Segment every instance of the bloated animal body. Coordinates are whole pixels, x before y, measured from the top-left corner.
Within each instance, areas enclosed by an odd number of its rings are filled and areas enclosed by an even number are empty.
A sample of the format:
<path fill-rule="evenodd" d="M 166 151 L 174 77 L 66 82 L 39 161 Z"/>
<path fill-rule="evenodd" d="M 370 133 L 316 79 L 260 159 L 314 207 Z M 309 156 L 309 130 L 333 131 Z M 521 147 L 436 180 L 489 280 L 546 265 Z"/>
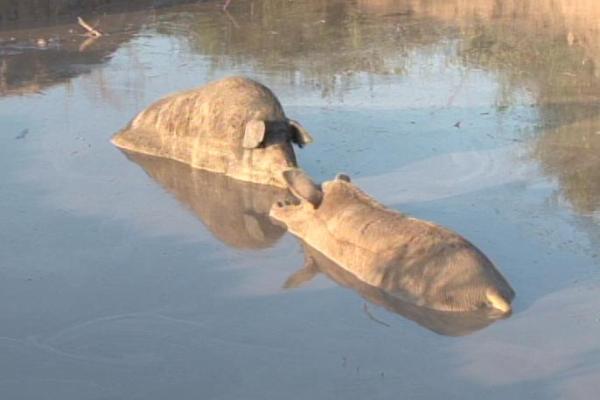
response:
<path fill-rule="evenodd" d="M 384 308 L 391 312 L 413 321 L 423 327 L 441 335 L 452 336 L 464 336 L 486 327 L 504 316 L 488 309 L 480 309 L 473 311 L 460 312 L 456 311 L 442 311 L 416 305 L 401 298 L 381 288 L 366 283 L 344 268 L 335 263 L 327 257 L 301 240 L 305 260 L 303 267 L 288 278 L 284 285 L 286 289 L 296 288 L 311 280 L 317 275 L 321 273 L 339 285 L 351 289 L 367 301 L 373 304 Z M 367 312 L 366 303 L 364 307 Z"/>
<path fill-rule="evenodd" d="M 136 116 L 127 127 L 114 136 L 112 142 L 124 150 L 173 159 L 197 168 L 224 174 L 240 180 L 283 187 L 282 172 L 297 165 L 292 143 L 303 145 L 311 142 L 312 138 L 300 124 L 287 118 L 280 103 L 272 92 L 260 83 L 244 77 L 229 77 L 199 88 L 171 95 L 156 102 Z"/>
<path fill-rule="evenodd" d="M 270 214 L 272 218 L 285 224 L 289 231 L 300 238 L 362 281 L 417 305 L 445 311 L 470 311 L 485 308 L 493 309 L 502 314 L 510 313 L 514 292 L 506 280 L 483 253 L 461 236 L 441 226 L 405 215 L 385 207 L 363 192 L 343 176 L 324 183 L 319 188 L 301 170 L 291 170 L 283 173 L 290 190 L 299 198 L 299 203 L 277 203 L 271 209 Z"/>

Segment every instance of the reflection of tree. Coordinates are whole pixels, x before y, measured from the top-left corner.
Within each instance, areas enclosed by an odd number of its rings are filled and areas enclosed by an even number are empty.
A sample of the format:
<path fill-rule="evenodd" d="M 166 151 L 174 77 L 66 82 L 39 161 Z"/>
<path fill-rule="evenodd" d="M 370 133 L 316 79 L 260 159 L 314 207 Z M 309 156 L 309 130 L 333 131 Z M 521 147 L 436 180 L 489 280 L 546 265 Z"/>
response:
<path fill-rule="evenodd" d="M 541 128 L 533 155 L 541 164 L 543 172 L 557 179 L 562 192 L 578 213 L 590 213 L 600 208 L 600 160 L 597 155 L 600 148 L 600 120 L 597 116 L 600 110 L 600 74 L 599 70 L 600 48 L 597 44 L 600 37 L 600 27 L 596 24 L 600 17 L 600 6 L 585 0 L 571 2 L 558 1 L 522 2 L 519 6 L 508 1 L 488 10 L 489 14 L 471 27 L 462 44 L 460 55 L 465 64 L 496 72 L 503 86 L 503 93 L 513 93 L 517 89 L 526 87 L 531 90 L 537 102 Z"/>
<path fill-rule="evenodd" d="M 417 47 L 437 42 L 442 37 L 441 32 L 430 24 L 414 23 L 403 16 L 382 19 L 362 12 L 355 2 L 318 0 L 290 2 L 260 0 L 251 2 L 231 3 L 230 18 L 215 14 L 221 23 L 207 23 L 191 16 L 187 19 L 184 31 L 192 49 L 209 56 L 214 68 L 219 68 L 251 64 L 257 69 L 276 72 L 278 77 L 293 82 L 311 85 L 322 90 L 326 96 L 356 83 L 355 73 L 366 73 L 383 75 L 401 74 L 405 71 L 408 51 Z"/>
<path fill-rule="evenodd" d="M 71 13 L 76 11 L 80 12 L 93 10 L 110 4 L 112 0 L 81 0 L 77 1 L 69 0 L 48 0 L 44 1 L 34 0 L 0 0 L 0 23 L 12 21 L 21 21 L 42 19 Z"/>
<path fill-rule="evenodd" d="M 88 73 L 96 66 L 106 61 L 111 54 L 116 50 L 123 41 L 130 37 L 126 36 L 119 39 L 113 38 L 108 41 L 99 42 L 97 47 L 85 52 L 80 52 L 75 48 L 62 47 L 53 49 L 39 50 L 27 50 L 3 57 L 0 66 L 0 95 L 24 94 L 38 92 L 47 86 L 66 81 L 83 73 Z"/>
<path fill-rule="evenodd" d="M 569 125 L 562 126 L 541 136 L 535 145 L 534 155 L 540 162 L 544 172 L 557 178 L 564 196 L 570 201 L 578 213 L 588 214 L 600 209 L 600 115 L 594 118 L 579 121 Z"/>
<path fill-rule="evenodd" d="M 564 26 L 539 26 L 529 22 L 525 16 L 519 24 L 501 19 L 495 23 L 484 21 L 474 24 L 464 38 L 459 55 L 465 64 L 497 72 L 507 92 L 514 92 L 517 88 L 527 87 L 532 90 L 543 112 L 546 106 L 552 107 L 558 103 L 577 103 L 583 100 L 589 100 L 590 96 L 597 97 L 600 92 L 600 81 L 596 76 L 596 67 L 592 57 L 600 55 L 591 54 L 589 49 L 574 45 L 569 39 L 568 32 Z M 579 115 L 574 115 L 572 120 L 579 119 Z M 581 110 L 577 107 L 574 112 Z"/>
<path fill-rule="evenodd" d="M 15 22 L 25 22 L 36 21 L 36 25 L 45 21 L 53 24 L 56 17 L 69 16 L 71 17 L 92 12 L 108 14 L 116 12 L 133 11 L 145 10 L 182 3 L 191 2 L 195 0 L 0 0 L 0 24 Z"/>
<path fill-rule="evenodd" d="M 11 38 L 14 40 L 0 42 L 0 96 L 7 95 L 33 93 L 41 91 L 46 87 L 92 71 L 96 67 L 107 61 L 114 52 L 124 43 L 131 39 L 138 30 L 154 16 L 152 12 L 154 1 L 113 0 L 79 1 L 54 0 L 45 2 L 30 0 L 14 2 L 0 0 L 0 30 L 3 38 Z M 75 23 L 75 18 L 71 16 L 57 22 L 53 17 L 77 11 L 82 12 L 88 10 L 100 10 L 104 13 L 100 19 L 102 30 L 111 33 L 100 40 L 91 40 L 87 37 L 69 32 L 69 30 L 82 31 Z M 164 0 L 161 5 L 165 5 L 187 2 L 182 0 Z M 40 37 L 45 41 L 43 46 L 38 46 L 36 42 Z M 3 18 L 10 23 L 2 24 Z M 10 18 L 1 16 L 10 14 Z M 14 18 L 19 23 L 12 23 Z"/>

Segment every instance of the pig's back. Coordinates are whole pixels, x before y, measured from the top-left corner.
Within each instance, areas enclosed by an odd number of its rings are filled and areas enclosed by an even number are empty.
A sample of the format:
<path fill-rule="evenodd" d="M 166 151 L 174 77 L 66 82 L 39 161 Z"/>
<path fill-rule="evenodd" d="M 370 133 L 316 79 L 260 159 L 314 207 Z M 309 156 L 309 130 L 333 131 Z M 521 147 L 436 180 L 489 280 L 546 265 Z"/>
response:
<path fill-rule="evenodd" d="M 155 102 L 135 117 L 128 126 L 113 138 L 113 143 L 119 147 L 132 151 L 174 159 L 201 168 L 222 172 L 231 157 L 241 159 L 242 141 L 246 122 L 253 118 L 268 120 L 282 120 L 285 116 L 280 103 L 269 89 L 257 82 L 243 77 L 233 77 L 220 80 L 199 88 L 173 94 Z"/>

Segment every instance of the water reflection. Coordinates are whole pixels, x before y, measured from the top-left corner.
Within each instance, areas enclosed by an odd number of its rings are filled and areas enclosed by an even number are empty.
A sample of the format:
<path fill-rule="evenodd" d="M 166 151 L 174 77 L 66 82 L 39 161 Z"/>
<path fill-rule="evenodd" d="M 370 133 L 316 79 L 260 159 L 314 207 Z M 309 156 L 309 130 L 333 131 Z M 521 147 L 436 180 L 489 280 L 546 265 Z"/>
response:
<path fill-rule="evenodd" d="M 0 99 L 3 134 L 3 260 L 0 270 L 2 288 L 1 393 L 66 399 L 198 397 L 303 398 L 337 397 L 364 398 L 464 397 L 494 399 L 529 397 L 593 398 L 598 391 L 598 221 L 586 216 L 599 210 L 597 174 L 599 95 L 597 1 L 498 1 L 306 0 L 299 2 L 233 0 L 228 18 L 211 3 L 190 4 L 166 14 L 146 14 L 139 27 L 122 25 L 124 32 L 92 43 L 82 53 L 99 53 L 94 60 L 74 57 L 85 38 L 75 36 L 71 54 L 34 46 L 40 28 L 20 25 L 30 58 L 17 63 L 7 51 L 26 52 L 3 42 L 0 60 L 15 63 L 1 70 L 7 95 L 35 83 L 47 95 Z M 475 238 L 506 271 L 519 291 L 516 316 L 463 339 L 448 340 L 427 331 L 458 335 L 478 330 L 490 321 L 460 322 L 390 304 L 386 294 L 363 285 L 341 294 L 339 289 L 277 292 L 292 266 L 300 263 L 288 240 L 267 251 L 235 253 L 193 231 L 201 240 L 185 241 L 196 220 L 167 207 L 153 186 L 108 143 L 109 137 L 138 111 L 161 95 L 235 72 L 267 81 L 314 131 L 316 143 L 302 164 L 325 177 L 357 160 L 365 160 L 356 169 L 364 179 L 376 178 L 368 191 L 389 195 L 396 207 L 407 192 L 402 208 L 416 215 L 444 221 Z M 244 207 L 228 223 L 212 215 L 221 194 L 213 194 L 205 211 L 222 237 L 241 235 L 242 247 L 267 246 L 271 227 L 231 232 L 244 223 Z M 384 330 L 348 305 L 360 302 L 358 294 L 381 309 L 383 321 L 397 326 Z M 203 190 L 176 179 L 186 171 L 173 173 L 164 186 L 202 203 Z M 117 88 L 118 108 L 96 94 L 102 90 L 102 79 Z M 554 189 L 582 218 L 567 213 L 562 204 L 544 202 Z M 453 129 L 456 114 L 471 116 L 472 124 Z M 145 85 L 132 91 L 129 78 L 144 80 Z M 54 4 L 50 1 L 10 1 L 14 4 Z M 446 103 L 457 83 L 458 101 Z M 419 322 L 405 323 L 387 310 Z M 71 79 L 94 68 L 98 72 L 80 79 Z M 24 139 L 13 139 L 27 128 L 30 132 Z M 50 17 L 43 27 L 53 36 Z M 530 157 L 524 164 L 519 157 L 525 150 Z M 533 159 L 540 170 L 526 168 Z M 247 34 L 263 43 L 248 43 Z M 556 340 L 541 340 L 550 331 Z M 540 171 L 551 179 L 537 179 Z"/>
<path fill-rule="evenodd" d="M 93 12 L 99 14 L 108 14 L 144 10 L 149 11 L 159 8 L 184 3 L 189 3 L 195 0 L 87 0 L 83 1 L 63 0 L 47 0 L 43 1 L 35 0 L 0 0 L 0 24 L 29 22 L 44 23 L 54 23 L 56 18 L 67 17 L 72 17 L 76 15 L 88 14 Z"/>
<path fill-rule="evenodd" d="M 241 64 L 250 65 L 257 69 L 278 72 L 275 77 L 291 83 L 307 85 L 321 91 L 323 96 L 338 95 L 360 83 L 360 78 L 355 74 L 400 75 L 406 73 L 409 51 L 417 47 L 432 44 L 443 38 L 444 27 L 433 24 L 415 24 L 408 20 L 379 20 L 367 17 L 361 10 L 361 5 L 351 1 L 318 1 L 286 2 L 261 0 L 250 2 L 233 2 L 226 17 L 222 17 L 218 24 L 206 24 L 203 20 L 189 18 L 179 21 L 192 50 L 211 57 L 213 68 L 225 68 Z"/>
<path fill-rule="evenodd" d="M 448 62 L 474 69 L 484 69 L 495 73 L 501 85 L 497 106 L 500 111 L 515 104 L 515 93 L 524 88 L 530 91 L 535 100 L 540 121 L 534 133 L 540 141 L 532 155 L 544 165 L 545 172 L 557 178 L 566 196 L 579 213 L 598 210 L 594 198 L 600 197 L 600 192 L 591 174 L 582 175 L 582 166 L 594 164 L 596 158 L 594 146 L 575 145 L 582 137 L 577 131 L 585 129 L 593 136 L 591 121 L 600 111 L 600 29 L 597 22 L 600 18 L 600 7 L 590 0 L 527 1 L 523 2 L 486 0 L 433 2 L 416 0 L 342 1 L 311 1 L 284 3 L 264 0 L 246 3 L 241 1 L 230 8 L 231 18 L 222 26 L 190 20 L 184 22 L 192 50 L 210 56 L 215 68 L 249 63 L 258 69 L 277 72 L 277 76 L 293 84 L 313 86 L 324 96 L 341 95 L 351 88 L 372 82 L 361 80 L 361 74 L 382 79 L 391 75 L 404 76 L 410 63 L 410 51 L 430 49 L 433 55 L 445 52 Z M 563 161 L 561 168 L 547 168 L 564 157 L 554 155 L 549 161 L 548 153 L 539 149 L 550 145 L 564 147 L 556 152 L 573 154 L 573 143 L 577 148 L 578 165 Z M 563 132 L 561 141 L 544 138 L 548 136 L 555 137 L 556 129 Z M 573 192 L 586 193 L 574 199 Z"/>
<path fill-rule="evenodd" d="M 273 246 L 284 234 L 285 230 L 272 222 L 268 215 L 270 208 L 275 201 L 286 197 L 286 191 L 265 185 L 259 185 L 235 180 L 224 175 L 193 168 L 177 161 L 135 153 L 124 152 L 127 158 L 140 166 L 153 179 L 195 213 L 213 235 L 228 246 L 241 249 L 258 249 Z M 442 335 L 455 336 L 463 336 L 484 328 L 499 318 L 484 312 L 443 312 L 422 307 L 403 301 L 382 289 L 366 284 L 305 243 L 301 241 L 305 256 L 305 266 L 287 279 L 285 288 L 297 287 L 310 280 L 319 273 L 323 273 L 339 285 L 353 290 L 369 302 L 417 323 L 425 328 Z"/>
<path fill-rule="evenodd" d="M 37 1 L 0 1 L 0 96 L 39 94 L 47 87 L 66 82 L 79 75 L 88 73 L 109 60 L 118 49 L 137 35 L 144 25 L 153 21 L 157 18 L 156 8 L 191 2 L 180 0 L 166 0 L 161 2 L 121 0 L 113 1 L 94 1 L 76 6 L 71 1 L 55 0 L 42 4 Z M 76 15 L 90 11 L 103 12 L 89 17 L 91 21 L 98 24 L 107 34 L 101 38 L 94 38 L 83 35 L 84 31 L 76 22 Z"/>
<path fill-rule="evenodd" d="M 45 1 L 23 0 L 18 1 L 8 0 L 0 0 L 0 23 L 19 21 L 42 20 L 67 14 L 75 11 L 79 12 L 95 10 L 99 8 L 110 4 L 111 0 L 90 0 L 83 2 L 75 2 L 67 0 L 49 0 Z"/>
<path fill-rule="evenodd" d="M 195 213 L 211 233 L 218 239 L 229 246 L 240 249 L 257 249 L 269 247 L 275 244 L 285 232 L 283 228 L 272 223 L 268 215 L 271 205 L 278 199 L 285 197 L 285 191 L 274 187 L 244 182 L 223 175 L 189 167 L 185 164 L 172 160 L 135 153 L 124 153 L 129 159 L 138 164 L 153 179 Z"/>
<path fill-rule="evenodd" d="M 83 52 L 81 46 L 85 44 L 92 45 L 85 37 L 65 43 L 59 43 L 60 38 L 55 38 L 53 32 L 44 32 L 43 36 L 50 36 L 54 38 L 43 49 L 37 49 L 30 39 L 24 40 L 16 39 L 15 43 L 3 46 L 0 50 L 2 56 L 0 62 L 0 96 L 35 94 L 41 93 L 48 87 L 63 82 L 67 82 L 73 77 L 90 72 L 96 67 L 106 61 L 119 47 L 122 43 L 130 38 L 130 34 L 114 36 L 107 40 L 94 41 L 92 47 Z"/>
<path fill-rule="evenodd" d="M 358 82 L 353 74 L 401 75 L 405 73 L 411 50 L 443 44 L 450 62 L 497 71 L 504 75 L 505 95 L 518 84 L 529 83 L 540 95 L 552 87 L 559 96 L 557 85 L 537 85 L 537 81 L 547 81 L 549 75 L 570 85 L 576 80 L 588 84 L 590 76 L 598 77 L 597 62 L 600 58 L 600 48 L 597 44 L 600 30 L 596 22 L 600 16 L 598 8 L 591 0 L 570 2 L 563 0 L 529 1 L 521 2 L 488 0 L 435 2 L 420 0 L 381 0 L 280 2 L 269 0 L 258 0 L 251 2 L 233 2 L 228 19 L 221 15 L 218 24 L 206 24 L 203 19 L 185 18 L 178 21 L 178 28 L 190 43 L 191 49 L 211 57 L 215 68 L 250 63 L 260 70 L 276 71 L 291 82 L 311 83 L 326 95 L 353 87 Z M 455 51 L 447 44 L 454 39 L 460 44 Z M 441 48 L 431 47 L 432 55 L 440 52 Z M 163 32 L 169 33 L 170 24 Z"/>
<path fill-rule="evenodd" d="M 278 72 L 279 77 L 293 83 L 311 84 L 325 95 L 342 92 L 360 83 L 355 74 L 366 73 L 370 75 L 402 75 L 406 72 L 411 51 L 429 49 L 432 55 L 445 52 L 451 63 L 497 71 L 502 79 L 507 97 L 517 87 L 530 86 L 540 101 L 548 102 L 578 94 L 577 100 L 586 100 L 582 95 L 591 95 L 597 98 L 600 54 L 600 28 L 597 24 L 600 12 L 592 0 L 495 1 L 489 0 L 435 2 L 422 0 L 329 0 L 312 0 L 284 3 L 272 0 L 233 1 L 227 14 L 220 12 L 216 2 L 196 2 L 180 0 L 146 1 L 98 1 L 86 7 L 94 8 L 111 6 L 101 20 L 102 30 L 112 33 L 137 30 L 145 23 L 156 27 L 161 34 L 178 36 L 189 42 L 191 50 L 209 57 L 215 69 L 236 65 L 251 65 L 256 69 Z M 49 6 L 40 8 L 37 1 L 4 2 L 0 12 L 5 22 L 15 18 L 23 21 L 74 12 L 72 2 L 53 0 Z M 60 47 L 66 49 L 79 39 L 76 49 L 86 38 L 66 37 L 69 28 L 78 28 L 73 24 L 48 27 L 43 37 L 60 37 Z M 179 8 L 174 15 L 155 14 L 151 11 L 157 6 L 169 6 L 180 3 L 195 3 Z M 3 41 L 23 30 L 6 23 L 1 25 Z M 456 48 L 448 45 L 454 41 L 460 45 Z"/>
<path fill-rule="evenodd" d="M 301 241 L 305 257 L 305 265 L 286 280 L 284 287 L 289 288 L 296 288 L 313 279 L 317 274 L 322 273 L 339 285 L 353 290 L 367 301 L 375 305 L 380 306 L 391 312 L 413 321 L 425 328 L 441 335 L 452 336 L 464 336 L 484 328 L 499 319 L 496 313 L 495 317 L 485 311 L 467 312 L 446 312 L 418 306 L 402 300 L 381 288 L 370 285 L 360 280 L 342 267 L 332 261 L 315 249 Z M 364 312 L 368 312 L 366 303 Z M 382 286 L 386 285 L 385 281 Z M 373 319 L 372 315 L 368 314 Z"/>
<path fill-rule="evenodd" d="M 562 195 L 571 203 L 576 212 L 583 214 L 591 214 L 600 209 L 600 115 L 592 118 L 562 126 L 546 133 L 536 141 L 533 153 L 540 162 L 542 168 L 545 173 L 556 178 L 560 186 Z"/>
<path fill-rule="evenodd" d="M 214 2 L 196 2 L 163 12 L 147 11 L 157 5 L 171 5 L 187 1 L 112 1 L 110 10 L 101 20 L 102 29 L 112 34 L 84 45 L 88 38 L 67 33 L 78 27 L 73 23 L 55 23 L 54 16 L 74 11 L 65 6 L 73 2 L 54 0 L 40 13 L 37 1 L 11 2 L 1 0 L 0 52 L 0 96 L 37 93 L 54 84 L 68 82 L 74 77 L 90 71 L 108 60 L 114 52 L 146 28 L 154 28 L 161 34 L 178 38 L 189 44 L 189 50 L 203 56 L 214 70 L 238 66 L 259 71 L 290 86 L 316 89 L 323 97 L 342 96 L 347 91 L 382 81 L 403 78 L 416 61 L 410 57 L 417 49 L 422 54 L 439 57 L 456 66 L 493 72 L 502 87 L 496 105 L 500 113 L 515 103 L 515 93 L 525 87 L 534 99 L 538 120 L 529 132 L 514 132 L 533 142 L 531 157 L 539 162 L 545 174 L 557 180 L 562 194 L 579 214 L 589 214 L 599 211 L 600 188 L 596 183 L 598 115 L 600 111 L 600 7 L 592 0 L 493 1 L 487 0 L 434 2 L 421 0 L 311 0 L 284 3 L 272 0 L 233 1 L 228 14 L 221 13 Z M 45 48 L 39 48 L 35 41 L 40 36 L 48 39 Z M 143 65 L 135 73 L 143 76 Z M 97 7 L 109 2 L 96 1 Z M 402 93 L 405 98 L 415 93 Z"/>

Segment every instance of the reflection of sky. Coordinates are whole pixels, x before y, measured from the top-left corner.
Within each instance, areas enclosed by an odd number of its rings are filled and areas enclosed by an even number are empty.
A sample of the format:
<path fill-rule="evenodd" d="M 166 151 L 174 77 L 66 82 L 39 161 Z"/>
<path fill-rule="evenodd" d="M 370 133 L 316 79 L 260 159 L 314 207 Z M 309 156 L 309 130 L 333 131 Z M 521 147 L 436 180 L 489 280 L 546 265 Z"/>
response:
<path fill-rule="evenodd" d="M 394 171 L 380 175 L 364 178 L 359 180 L 361 187 L 384 203 L 404 203 L 428 201 L 432 201 L 513 183 L 531 180 L 536 177 L 535 170 L 531 164 L 526 162 L 522 150 L 517 146 L 509 146 L 496 149 L 447 153 L 439 156 L 435 156 L 411 163 Z M 394 182 L 394 186 L 387 185 L 390 182 Z"/>
<path fill-rule="evenodd" d="M 503 387 L 521 387 L 523 392 L 536 393 L 540 395 L 539 386 L 547 388 L 548 392 L 543 398 L 593 399 L 600 388 L 598 377 L 598 354 L 600 354 L 600 343 L 597 339 L 600 333 L 598 289 L 597 284 L 586 284 L 556 292 L 541 299 L 529 309 L 515 316 L 505 324 L 502 324 L 494 334 L 481 333 L 482 341 L 464 343 L 459 347 L 464 360 L 460 373 L 482 384 L 498 387 L 501 392 Z"/>

